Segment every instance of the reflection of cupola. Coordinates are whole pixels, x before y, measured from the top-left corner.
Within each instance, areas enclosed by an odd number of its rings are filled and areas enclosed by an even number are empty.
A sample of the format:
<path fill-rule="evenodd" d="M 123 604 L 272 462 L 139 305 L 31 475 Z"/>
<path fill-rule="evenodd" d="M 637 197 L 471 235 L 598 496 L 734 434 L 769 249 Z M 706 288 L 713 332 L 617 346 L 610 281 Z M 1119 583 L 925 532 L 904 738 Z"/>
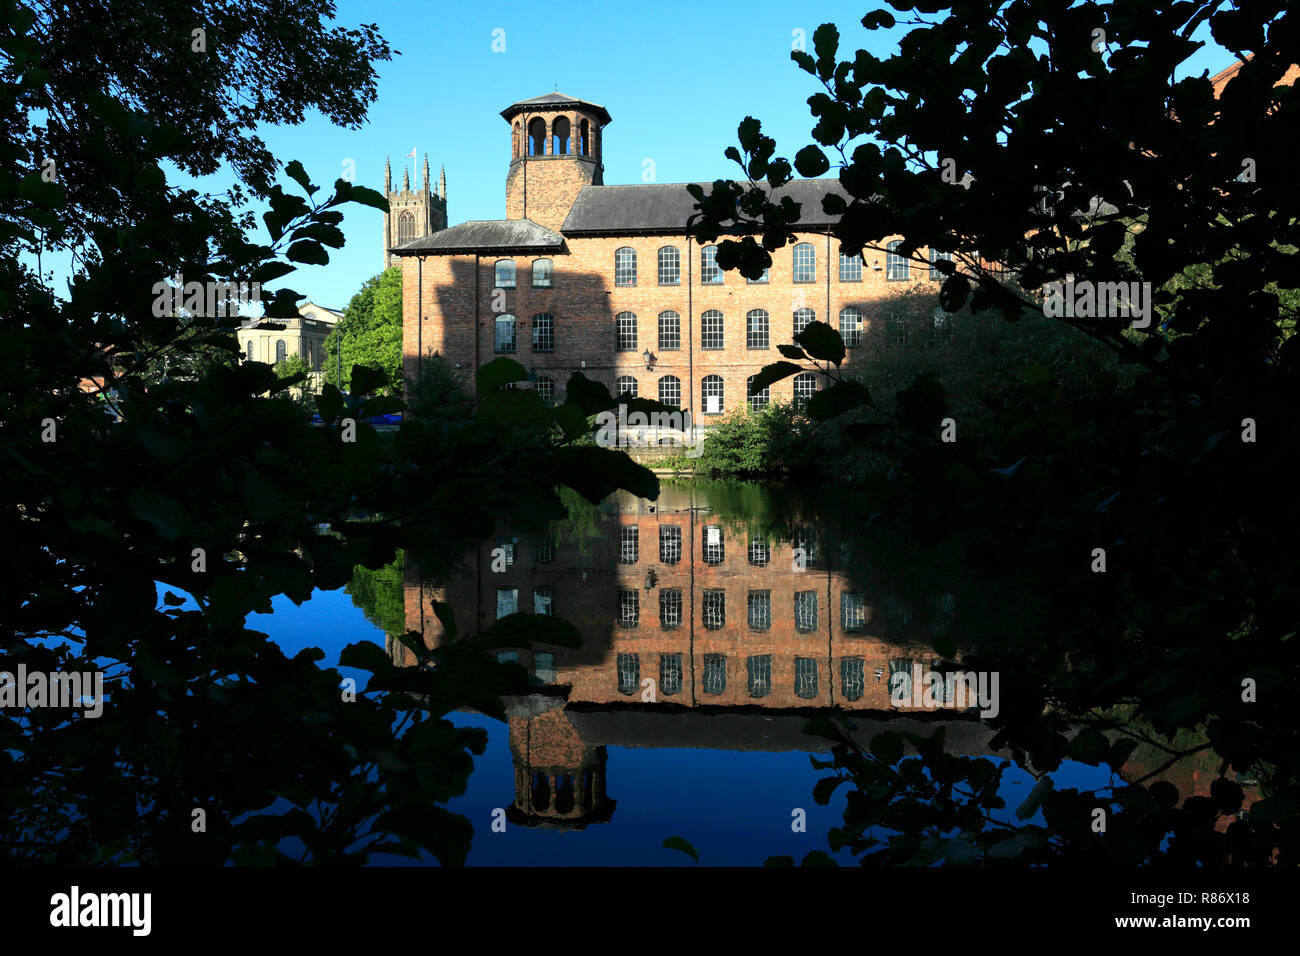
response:
<path fill-rule="evenodd" d="M 515 801 L 507 811 L 507 818 L 515 824 L 536 827 L 580 829 L 592 823 L 609 821 L 617 802 L 607 797 L 605 786 L 605 747 L 585 745 L 560 706 L 534 717 L 512 716 L 509 721 L 509 734 L 515 774 Z"/>
<path fill-rule="evenodd" d="M 603 184 L 602 130 L 612 119 L 603 107 L 556 92 L 515 103 L 500 113 L 511 125 L 512 156 L 507 181 L 506 219 L 528 219 L 558 232 L 582 186 Z"/>

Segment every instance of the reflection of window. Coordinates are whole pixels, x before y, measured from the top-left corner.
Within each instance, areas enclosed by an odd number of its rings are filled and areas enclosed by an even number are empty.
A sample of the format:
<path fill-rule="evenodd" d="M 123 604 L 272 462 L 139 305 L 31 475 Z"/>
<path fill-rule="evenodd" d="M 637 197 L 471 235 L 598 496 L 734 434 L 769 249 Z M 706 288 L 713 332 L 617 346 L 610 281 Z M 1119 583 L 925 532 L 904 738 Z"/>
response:
<path fill-rule="evenodd" d="M 635 589 L 619 588 L 617 598 L 617 619 L 619 627 L 634 628 L 639 625 L 639 594 Z"/>
<path fill-rule="evenodd" d="M 895 659 L 889 661 L 889 691 L 892 698 L 896 700 L 910 701 L 912 694 L 912 664 L 910 659 Z"/>
<path fill-rule="evenodd" d="M 499 663 L 518 663 L 518 650 L 502 650 L 497 652 L 497 659 Z"/>
<path fill-rule="evenodd" d="M 534 614 L 548 616 L 553 616 L 554 612 L 554 587 L 536 587 L 533 592 L 534 600 Z"/>
<path fill-rule="evenodd" d="M 860 658 L 843 658 L 841 662 L 841 688 L 844 698 L 850 701 L 859 700 L 863 695 L 865 688 L 864 661 Z"/>
<path fill-rule="evenodd" d="M 661 526 L 659 530 L 659 557 L 661 563 L 674 564 L 680 562 L 682 549 L 682 529 L 678 526 Z"/>
<path fill-rule="evenodd" d="M 817 595 L 815 591 L 796 592 L 794 599 L 795 621 L 796 629 L 801 632 L 811 632 L 817 628 L 818 608 Z"/>
<path fill-rule="evenodd" d="M 549 564 L 554 560 L 555 550 L 554 542 L 548 537 L 536 542 L 534 559 L 537 563 L 544 564 Z"/>
<path fill-rule="evenodd" d="M 855 633 L 864 630 L 866 621 L 864 595 L 857 593 L 844 593 L 841 598 L 841 627 L 846 632 Z"/>
<path fill-rule="evenodd" d="M 797 696 L 804 699 L 810 699 L 817 697 L 818 687 L 817 660 L 811 658 L 795 657 L 795 691 Z"/>
<path fill-rule="evenodd" d="M 812 566 L 818 561 L 818 544 L 815 532 L 811 527 L 802 527 L 795 530 L 792 546 L 798 549 L 802 549 L 805 566 Z"/>
<path fill-rule="evenodd" d="M 670 588 L 660 589 L 660 616 L 661 626 L 665 629 L 673 629 L 680 626 L 682 614 L 682 593 L 680 589 Z"/>
<path fill-rule="evenodd" d="M 675 247 L 664 247 L 658 250 L 658 284 L 662 286 L 668 285 L 673 286 L 680 284 L 680 253 Z"/>
<path fill-rule="evenodd" d="M 771 675 L 771 655 L 750 656 L 747 660 L 748 682 L 748 692 L 751 697 L 764 697 L 770 693 L 772 684 Z"/>
<path fill-rule="evenodd" d="M 620 530 L 620 564 L 636 564 L 639 558 L 639 529 L 635 526 L 622 526 Z"/>
<path fill-rule="evenodd" d="M 518 588 L 497 588 L 497 620 L 518 612 Z"/>
<path fill-rule="evenodd" d="M 726 689 L 726 656 L 719 654 L 704 654 L 703 693 L 713 695 L 721 695 Z"/>
<path fill-rule="evenodd" d="M 556 681 L 555 660 L 555 654 L 547 652 L 534 652 L 534 675 L 541 681 L 545 683 L 552 683 Z"/>
<path fill-rule="evenodd" d="M 726 625 L 725 591 L 721 590 L 705 589 L 702 596 L 702 616 L 704 627 L 708 629 L 720 629 Z"/>
<path fill-rule="evenodd" d="M 516 558 L 516 547 L 518 539 L 515 537 L 510 537 L 498 536 L 496 543 L 496 550 L 500 551 L 501 556 L 504 560 L 504 566 L 508 569 L 514 565 Z"/>
<path fill-rule="evenodd" d="M 682 655 L 678 653 L 660 655 L 660 690 L 666 695 L 674 695 L 680 692 L 682 677 Z"/>
<path fill-rule="evenodd" d="M 765 566 L 769 563 L 771 555 L 771 549 L 766 539 L 760 536 L 754 536 L 751 540 L 749 551 L 749 564 L 756 566 Z"/>
<path fill-rule="evenodd" d="M 770 591 L 766 590 L 759 591 L 751 590 L 748 595 L 748 621 L 750 629 L 764 631 L 771 627 L 771 598 Z"/>
<path fill-rule="evenodd" d="M 720 564 L 724 560 L 725 554 L 722 531 L 719 525 L 706 525 L 703 530 L 704 534 L 703 541 L 703 558 L 706 563 L 712 565 Z"/>
<path fill-rule="evenodd" d="M 619 693 L 627 695 L 633 694 L 639 689 L 640 681 L 639 654 L 633 653 L 618 653 L 617 658 L 618 688 Z"/>

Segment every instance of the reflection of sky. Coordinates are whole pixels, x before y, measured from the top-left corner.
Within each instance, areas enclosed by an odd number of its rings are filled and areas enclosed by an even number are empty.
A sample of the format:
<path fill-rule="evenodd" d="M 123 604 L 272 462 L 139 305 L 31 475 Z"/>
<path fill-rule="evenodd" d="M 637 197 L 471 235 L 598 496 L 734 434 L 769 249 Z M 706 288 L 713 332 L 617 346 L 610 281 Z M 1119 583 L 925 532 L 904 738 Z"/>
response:
<path fill-rule="evenodd" d="M 806 752 L 768 752 L 667 748 L 607 747 L 607 793 L 618 803 L 611 820 L 577 831 L 534 829 L 508 824 L 505 834 L 491 832 L 493 810 L 508 807 L 514 798 L 514 773 L 505 724 L 477 714 L 457 712 L 450 717 L 457 726 L 476 726 L 488 731 L 487 749 L 476 761 L 466 794 L 452 800 L 447 808 L 468 818 L 476 831 L 468 863 L 481 865 L 694 865 L 688 855 L 661 847 L 666 838 L 677 835 L 694 845 L 705 865 L 761 865 L 771 855 L 791 855 L 798 863 L 810 850 L 827 850 L 827 830 L 841 824 L 848 786 L 838 788 L 827 806 L 818 806 L 811 797 L 815 782 L 829 772 L 813 770 Z M 342 590 L 319 592 L 299 607 L 283 596 L 272 599 L 273 614 L 250 614 L 246 626 L 267 633 L 290 656 L 312 645 L 326 651 L 322 666 L 336 666 L 343 646 L 366 639 L 384 645 L 384 636 Z M 1068 762 L 1053 775 L 1058 787 L 1104 787 L 1109 774 L 1097 768 Z M 1010 820 L 1035 781 L 1014 766 L 1004 773 L 1002 792 L 1008 807 L 997 816 Z M 807 811 L 806 832 L 796 833 L 790 828 L 795 807 Z M 847 850 L 834 855 L 842 865 L 856 863 Z M 402 858 L 375 858 L 374 862 L 401 864 L 413 862 Z M 343 676 L 356 676 L 364 687 L 364 674 L 346 669 Z M 1043 825 L 1041 810 L 1028 822 Z"/>

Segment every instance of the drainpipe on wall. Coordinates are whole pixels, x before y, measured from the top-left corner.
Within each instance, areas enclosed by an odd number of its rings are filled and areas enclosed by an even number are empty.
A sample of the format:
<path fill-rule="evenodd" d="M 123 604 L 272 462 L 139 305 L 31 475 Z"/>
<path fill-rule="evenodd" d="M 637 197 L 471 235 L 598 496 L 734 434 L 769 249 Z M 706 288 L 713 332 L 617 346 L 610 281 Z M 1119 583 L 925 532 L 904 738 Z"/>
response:
<path fill-rule="evenodd" d="M 475 252 L 474 309 L 473 329 L 474 337 L 474 367 L 475 375 L 480 365 L 479 300 L 480 296 L 479 289 L 480 281 L 479 277 L 480 269 L 480 254 Z"/>
<path fill-rule="evenodd" d="M 833 328 L 835 327 L 831 321 L 831 295 L 830 286 L 831 264 L 831 247 L 830 243 L 831 237 L 829 230 L 826 235 L 826 323 Z"/>
<path fill-rule="evenodd" d="M 422 345 L 422 272 L 423 256 L 418 256 L 417 261 L 417 379 L 419 378 L 422 367 L 423 350 Z"/>

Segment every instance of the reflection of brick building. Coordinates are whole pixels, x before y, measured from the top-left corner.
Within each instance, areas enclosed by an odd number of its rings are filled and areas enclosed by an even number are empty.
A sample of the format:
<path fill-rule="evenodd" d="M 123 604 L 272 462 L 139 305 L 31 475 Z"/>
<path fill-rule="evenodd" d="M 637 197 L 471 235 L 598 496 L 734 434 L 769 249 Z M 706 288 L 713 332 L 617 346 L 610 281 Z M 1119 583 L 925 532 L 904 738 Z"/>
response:
<path fill-rule="evenodd" d="M 891 253 L 842 257 L 821 200 L 839 186 L 833 179 L 793 181 L 779 192 L 801 203 L 804 228 L 797 243 L 775 252 L 770 274 L 760 283 L 716 269 L 716 246 L 701 247 L 685 235 L 694 202 L 683 184 L 604 185 L 603 132 L 611 117 L 603 107 L 556 92 L 513 104 L 501 113 L 512 129 L 504 219 L 461 223 L 393 246 L 403 268 L 405 373 L 413 376 L 420 358 L 433 352 L 470 368 L 509 354 L 538 376 L 536 386 L 549 400 L 557 400 L 571 372 L 580 371 L 618 391 L 628 390 L 690 411 L 697 424 L 746 405 L 747 378 L 780 357 L 776 345 L 791 342 L 796 329 L 816 318 L 841 330 L 850 349 L 849 366 L 873 330 L 899 340 L 947 333 L 948 316 L 936 313 L 938 273 Z M 809 373 L 773 385 L 769 398 L 780 401 L 811 393 L 817 378 Z"/>

